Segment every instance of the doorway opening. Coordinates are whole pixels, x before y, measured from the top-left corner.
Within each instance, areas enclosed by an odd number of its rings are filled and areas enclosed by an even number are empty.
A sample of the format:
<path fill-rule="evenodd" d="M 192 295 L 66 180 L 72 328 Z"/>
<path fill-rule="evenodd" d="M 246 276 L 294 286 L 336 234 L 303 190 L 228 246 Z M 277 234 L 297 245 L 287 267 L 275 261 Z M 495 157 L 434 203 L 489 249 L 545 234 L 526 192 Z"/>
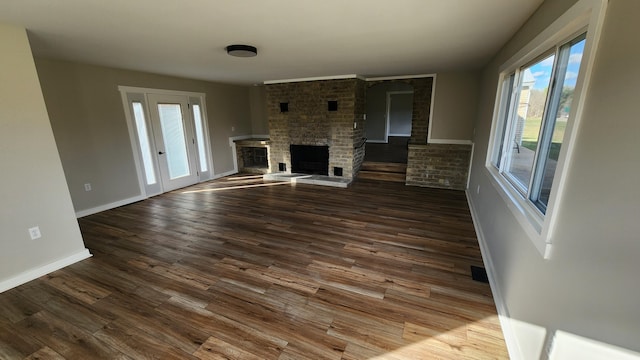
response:
<path fill-rule="evenodd" d="M 378 83 L 367 89 L 366 102 L 366 131 L 367 142 L 364 162 L 407 163 L 408 145 L 411 136 L 413 111 L 413 86 L 405 82 L 397 81 Z"/>

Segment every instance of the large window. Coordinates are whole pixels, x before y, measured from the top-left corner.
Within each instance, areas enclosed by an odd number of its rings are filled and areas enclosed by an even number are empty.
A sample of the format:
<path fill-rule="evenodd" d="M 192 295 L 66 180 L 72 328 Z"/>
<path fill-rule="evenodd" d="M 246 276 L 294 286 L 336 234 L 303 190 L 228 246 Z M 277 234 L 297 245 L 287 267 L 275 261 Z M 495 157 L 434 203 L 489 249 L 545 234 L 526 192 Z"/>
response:
<path fill-rule="evenodd" d="M 500 141 L 496 143 L 497 148 L 493 163 L 505 179 L 543 215 L 546 211 L 569 115 L 573 104 L 573 96 L 584 50 L 585 34 L 579 36 L 548 51 L 532 61 L 523 65 L 507 75 L 503 81 L 502 98 L 500 105 L 503 120 L 498 130 L 501 134 Z"/>
<path fill-rule="evenodd" d="M 594 57 L 607 3 L 605 0 L 577 0 L 574 5 L 510 58 L 501 66 L 490 142 L 486 165 L 491 182 L 527 235 L 545 258 L 550 256 L 553 232 L 562 200 L 562 194 L 579 125 Z"/>

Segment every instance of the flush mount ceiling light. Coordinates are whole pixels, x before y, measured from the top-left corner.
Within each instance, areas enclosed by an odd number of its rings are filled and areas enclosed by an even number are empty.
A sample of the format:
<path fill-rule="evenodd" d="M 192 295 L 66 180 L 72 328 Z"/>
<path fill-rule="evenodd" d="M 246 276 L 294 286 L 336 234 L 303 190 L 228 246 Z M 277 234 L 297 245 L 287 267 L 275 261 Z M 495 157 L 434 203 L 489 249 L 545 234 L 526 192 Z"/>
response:
<path fill-rule="evenodd" d="M 257 51 L 256 47 L 247 45 L 230 45 L 226 47 L 226 49 L 227 53 L 232 56 L 237 57 L 253 57 L 257 55 Z"/>

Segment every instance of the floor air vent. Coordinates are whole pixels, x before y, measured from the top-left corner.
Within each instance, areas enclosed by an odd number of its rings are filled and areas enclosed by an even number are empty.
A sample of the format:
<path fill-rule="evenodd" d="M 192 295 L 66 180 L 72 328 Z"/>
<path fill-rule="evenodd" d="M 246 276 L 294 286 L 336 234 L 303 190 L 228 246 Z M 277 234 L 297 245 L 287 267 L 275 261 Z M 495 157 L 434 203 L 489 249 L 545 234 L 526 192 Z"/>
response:
<path fill-rule="evenodd" d="M 471 265 L 473 266 L 471 266 L 470 265 L 472 278 L 473 280 L 485 283 L 489 283 L 488 276 L 486 271 L 485 268 Z"/>

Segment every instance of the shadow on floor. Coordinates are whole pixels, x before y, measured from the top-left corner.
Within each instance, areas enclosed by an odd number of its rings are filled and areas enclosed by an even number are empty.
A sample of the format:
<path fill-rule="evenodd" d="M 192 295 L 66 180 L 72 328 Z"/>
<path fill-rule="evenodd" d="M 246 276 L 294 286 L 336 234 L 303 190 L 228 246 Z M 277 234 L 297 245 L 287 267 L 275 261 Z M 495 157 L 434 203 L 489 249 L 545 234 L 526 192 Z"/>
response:
<path fill-rule="evenodd" d="M 407 163 L 408 151 L 408 144 L 410 137 L 388 137 L 388 143 L 368 143 L 366 144 L 364 161 L 375 162 Z"/>

